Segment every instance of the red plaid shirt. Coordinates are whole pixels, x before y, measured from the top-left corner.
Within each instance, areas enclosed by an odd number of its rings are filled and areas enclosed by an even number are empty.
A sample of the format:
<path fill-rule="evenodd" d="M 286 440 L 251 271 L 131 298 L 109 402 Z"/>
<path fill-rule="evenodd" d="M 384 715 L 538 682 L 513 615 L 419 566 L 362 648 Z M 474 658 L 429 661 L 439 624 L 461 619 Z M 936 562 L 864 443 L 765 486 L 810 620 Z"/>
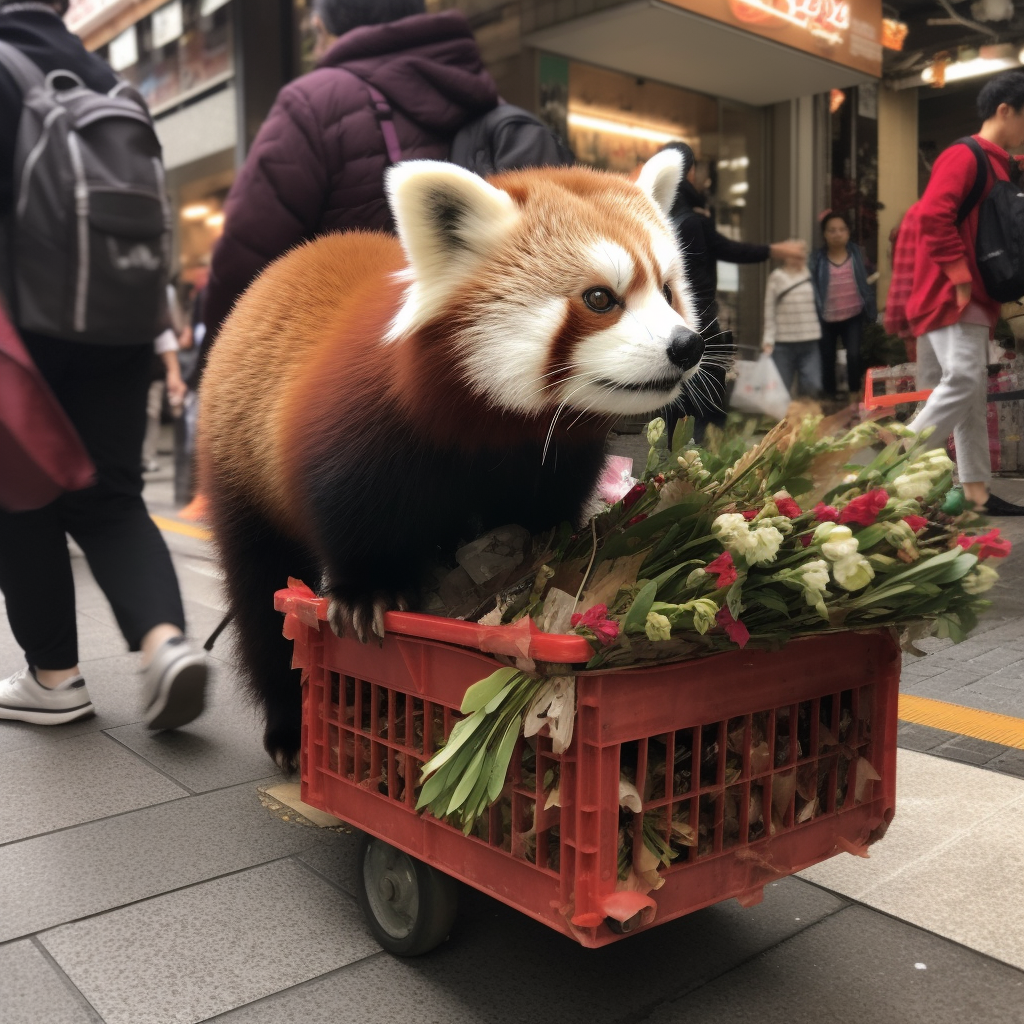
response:
<path fill-rule="evenodd" d="M 908 209 L 899 226 L 897 236 L 894 243 L 893 268 L 884 314 L 884 325 L 887 332 L 905 338 L 914 337 L 907 318 L 907 304 L 912 291 L 917 248 L 920 243 L 920 226 L 917 202 Z"/>

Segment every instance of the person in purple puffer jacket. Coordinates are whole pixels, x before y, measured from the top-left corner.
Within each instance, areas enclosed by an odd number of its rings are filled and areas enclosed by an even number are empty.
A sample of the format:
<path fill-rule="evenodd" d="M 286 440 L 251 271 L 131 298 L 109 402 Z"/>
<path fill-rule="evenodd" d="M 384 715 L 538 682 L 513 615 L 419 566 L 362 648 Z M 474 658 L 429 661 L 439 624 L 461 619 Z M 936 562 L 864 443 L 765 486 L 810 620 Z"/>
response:
<path fill-rule="evenodd" d="M 360 228 L 394 231 L 382 181 L 390 158 L 368 85 L 384 95 L 390 106 L 404 159 L 447 159 L 453 135 L 464 125 L 493 109 L 498 103 L 497 86 L 486 70 L 467 19 L 457 10 L 425 15 L 423 0 L 313 0 L 318 38 L 319 67 L 282 88 L 225 203 L 225 229 L 214 253 L 205 306 L 207 338 L 203 356 L 237 298 L 268 264 L 298 243 L 327 232 Z"/>

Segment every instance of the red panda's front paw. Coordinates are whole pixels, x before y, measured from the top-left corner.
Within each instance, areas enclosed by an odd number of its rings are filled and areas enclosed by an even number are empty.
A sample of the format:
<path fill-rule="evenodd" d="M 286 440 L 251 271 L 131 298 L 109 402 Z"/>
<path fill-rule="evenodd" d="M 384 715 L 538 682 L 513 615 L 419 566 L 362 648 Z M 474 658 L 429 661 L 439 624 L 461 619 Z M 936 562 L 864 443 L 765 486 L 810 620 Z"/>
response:
<path fill-rule="evenodd" d="M 350 603 L 337 597 L 331 597 L 328 608 L 328 621 L 334 633 L 340 637 L 354 634 L 362 643 L 367 643 L 372 633 L 382 642 L 385 634 L 384 619 L 385 613 L 390 610 L 409 611 L 409 601 L 402 595 L 378 594 L 370 598 Z"/>

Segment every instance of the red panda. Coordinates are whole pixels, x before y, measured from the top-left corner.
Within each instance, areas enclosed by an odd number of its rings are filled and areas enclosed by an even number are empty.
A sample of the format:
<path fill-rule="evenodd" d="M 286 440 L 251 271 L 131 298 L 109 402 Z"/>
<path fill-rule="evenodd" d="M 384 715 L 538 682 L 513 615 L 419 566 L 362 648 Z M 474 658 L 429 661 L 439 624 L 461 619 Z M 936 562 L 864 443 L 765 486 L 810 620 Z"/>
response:
<path fill-rule="evenodd" d="M 281 765 L 293 766 L 299 742 L 299 694 L 271 596 L 292 574 L 331 595 L 331 625 L 337 632 L 382 633 L 385 609 L 415 607 L 420 579 L 429 562 L 485 529 L 513 521 L 533 531 L 579 517 L 600 473 L 608 428 L 622 414 L 648 414 L 675 400 L 704 353 L 668 215 L 680 178 L 679 154 L 669 149 L 645 164 L 635 184 L 615 175 L 579 168 L 528 169 L 483 180 L 454 165 L 424 161 L 399 164 L 388 172 L 387 189 L 399 237 L 359 232 L 330 235 L 304 244 L 271 265 L 239 300 L 211 352 L 203 383 L 198 440 L 200 475 L 239 633 L 240 657 L 252 695 L 266 716 L 265 746 Z"/>

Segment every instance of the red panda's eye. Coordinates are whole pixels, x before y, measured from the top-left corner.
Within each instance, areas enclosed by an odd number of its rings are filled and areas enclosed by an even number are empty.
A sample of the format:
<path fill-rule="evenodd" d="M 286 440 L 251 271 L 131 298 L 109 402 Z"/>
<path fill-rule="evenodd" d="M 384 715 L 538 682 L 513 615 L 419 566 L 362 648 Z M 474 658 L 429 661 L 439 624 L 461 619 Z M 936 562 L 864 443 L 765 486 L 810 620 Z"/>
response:
<path fill-rule="evenodd" d="M 618 302 L 614 295 L 607 289 L 598 287 L 590 289 L 583 294 L 583 299 L 585 303 L 592 311 L 600 313 L 608 312 L 616 306 Z"/>
<path fill-rule="evenodd" d="M 668 304 L 671 305 L 673 301 L 673 294 L 670 286 L 666 284 L 663 290 L 664 296 Z"/>

